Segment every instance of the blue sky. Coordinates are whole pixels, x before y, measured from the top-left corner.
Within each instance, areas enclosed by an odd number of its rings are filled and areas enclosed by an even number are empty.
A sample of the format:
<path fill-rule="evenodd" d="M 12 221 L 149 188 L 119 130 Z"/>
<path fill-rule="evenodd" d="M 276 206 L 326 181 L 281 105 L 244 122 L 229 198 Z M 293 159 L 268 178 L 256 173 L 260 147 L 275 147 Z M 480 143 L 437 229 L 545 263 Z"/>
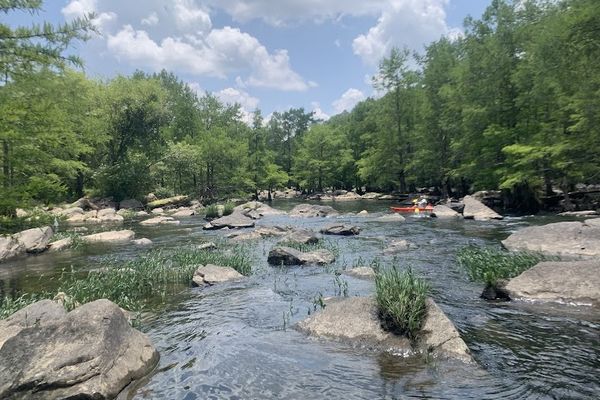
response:
<path fill-rule="evenodd" d="M 377 63 L 394 45 L 421 51 L 425 45 L 443 35 L 459 35 L 466 15 L 479 18 L 491 0 L 170 0 L 45 0 L 43 12 L 36 16 L 12 13 L 0 17 L 15 25 L 44 20 L 62 22 L 89 12 L 97 13 L 96 25 L 102 34 L 85 43 L 78 43 L 72 51 L 79 54 L 85 62 L 85 69 L 89 76 L 109 78 L 117 74 L 128 74 L 137 69 L 152 72 L 164 68 L 173 72 L 199 92 L 211 91 L 227 102 L 239 102 L 248 112 L 260 107 L 264 115 L 294 107 L 303 107 L 324 118 L 350 108 L 357 102 L 373 94 L 369 78 L 377 69 Z"/>

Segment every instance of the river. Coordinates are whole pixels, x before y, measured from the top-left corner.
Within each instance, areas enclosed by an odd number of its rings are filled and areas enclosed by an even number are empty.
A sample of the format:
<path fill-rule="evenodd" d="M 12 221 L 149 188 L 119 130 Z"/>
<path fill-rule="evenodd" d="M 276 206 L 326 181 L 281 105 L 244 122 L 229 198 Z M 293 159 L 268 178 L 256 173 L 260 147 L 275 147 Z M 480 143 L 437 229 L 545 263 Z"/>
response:
<path fill-rule="evenodd" d="M 356 225 L 363 229 L 357 237 L 327 237 L 331 245 L 339 249 L 338 260 L 331 266 L 271 267 L 265 257 L 277 238 L 248 243 L 245 247 L 253 259 L 253 275 L 239 283 L 219 285 L 203 289 L 189 287 L 166 301 L 170 304 L 166 311 L 145 317 L 139 328 L 151 337 L 161 355 L 161 361 L 155 373 L 147 378 L 135 395 L 134 399 L 402 399 L 406 398 L 467 399 L 592 399 L 600 397 L 600 312 L 587 307 L 533 304 L 520 302 L 492 303 L 479 299 L 483 285 L 470 282 L 455 261 L 456 250 L 468 244 L 498 246 L 501 240 L 520 227 L 553 221 L 551 217 L 516 217 L 494 222 L 446 221 L 410 216 L 405 223 L 380 222 L 371 216 L 346 215 L 327 219 L 293 219 L 285 215 L 262 218 L 257 224 L 302 227 L 316 230 L 332 220 Z M 311 338 L 293 329 L 293 325 L 315 310 L 318 297 L 336 296 L 346 284 L 349 296 L 373 294 L 373 282 L 342 275 L 336 279 L 335 271 L 370 262 L 373 258 L 402 267 L 410 265 L 432 285 L 432 296 L 457 327 L 477 362 L 474 366 L 452 361 L 400 358 L 366 348 L 336 341 Z M 95 247 L 23 258 L 0 265 L 0 289 L 5 293 L 17 290 L 33 291 L 46 287 L 63 271 L 92 269 L 101 257 L 132 257 L 148 250 L 129 245 L 106 247 Z M 204 220 L 199 217 L 184 218 L 179 226 L 143 227 L 135 223 L 126 224 L 137 236 L 152 238 L 155 247 L 169 248 L 223 237 L 225 232 L 202 231 Z M 332 204 L 343 213 L 367 210 L 371 213 L 386 212 L 389 202 L 362 201 Z M 393 239 L 406 239 L 419 247 L 393 256 L 383 256 L 384 244 Z M 296 203 L 292 201 L 277 201 L 272 207 L 288 210 Z"/>

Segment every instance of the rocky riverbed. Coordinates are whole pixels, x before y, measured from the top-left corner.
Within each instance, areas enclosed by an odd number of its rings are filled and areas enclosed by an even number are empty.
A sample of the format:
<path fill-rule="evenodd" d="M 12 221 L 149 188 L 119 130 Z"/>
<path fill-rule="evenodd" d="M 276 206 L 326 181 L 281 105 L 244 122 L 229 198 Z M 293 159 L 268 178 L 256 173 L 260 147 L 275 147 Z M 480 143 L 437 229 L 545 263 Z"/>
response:
<path fill-rule="evenodd" d="M 500 221 L 463 220 L 455 216 L 435 219 L 410 214 L 405 220 L 386 218 L 388 202 L 345 201 L 331 205 L 336 210 L 299 208 L 291 215 L 271 212 L 268 208 L 237 210 L 247 219 L 232 217 L 216 229 L 218 221 L 207 231 L 205 219 L 195 215 L 170 216 L 180 224 L 140 225 L 145 216 L 103 228 L 93 220 L 83 237 L 109 230 L 120 232 L 112 243 L 89 240 L 87 244 L 39 255 L 21 256 L 4 261 L 0 269 L 2 294 L 17 290 L 34 291 L 49 284 L 66 269 L 78 271 L 92 270 L 104 256 L 126 260 L 153 249 L 169 249 L 184 245 L 202 246 L 211 242 L 217 243 L 215 251 L 225 251 L 230 244 L 240 243 L 252 259 L 253 274 L 243 279 L 232 273 L 227 276 L 214 275 L 216 267 L 197 268 L 197 288 L 182 287 L 164 300 L 168 309 L 143 316 L 139 327 L 150 339 L 160 354 L 160 365 L 138 390 L 135 398 L 329 398 L 369 398 L 414 396 L 429 398 L 593 398 L 598 391 L 598 340 L 600 316 L 594 307 L 531 302 L 490 303 L 479 299 L 481 284 L 469 282 L 453 258 L 457 249 L 468 244 L 498 246 L 501 241 L 523 228 L 561 221 L 556 218 L 506 218 Z M 474 362 L 470 363 L 443 358 L 431 363 L 361 343 L 308 335 L 296 325 L 327 310 L 327 297 L 369 298 L 375 288 L 367 270 L 359 274 L 345 273 L 356 267 L 368 267 L 374 263 L 404 266 L 409 264 L 432 284 L 432 298 L 456 328 Z M 312 231 L 325 243 L 321 249 L 332 253 L 335 259 L 326 264 L 284 265 L 267 263 L 269 252 L 292 237 L 310 239 Z M 319 231 L 333 225 L 360 228 L 359 235 L 318 235 Z M 272 204 L 277 209 L 290 211 L 298 204 L 290 200 Z M 149 238 L 151 247 L 133 245 L 134 238 Z M 238 222 L 255 228 L 230 229 Z"/>

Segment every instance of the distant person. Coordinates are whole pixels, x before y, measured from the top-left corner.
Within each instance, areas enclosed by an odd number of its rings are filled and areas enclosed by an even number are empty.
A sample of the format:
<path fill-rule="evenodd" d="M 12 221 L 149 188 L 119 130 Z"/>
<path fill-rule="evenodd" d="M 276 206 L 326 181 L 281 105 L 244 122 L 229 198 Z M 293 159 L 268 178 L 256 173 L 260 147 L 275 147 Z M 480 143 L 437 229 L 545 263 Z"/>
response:
<path fill-rule="evenodd" d="M 426 198 L 422 198 L 418 201 L 417 205 L 419 208 L 423 208 L 427 207 L 428 203 L 428 200 Z"/>

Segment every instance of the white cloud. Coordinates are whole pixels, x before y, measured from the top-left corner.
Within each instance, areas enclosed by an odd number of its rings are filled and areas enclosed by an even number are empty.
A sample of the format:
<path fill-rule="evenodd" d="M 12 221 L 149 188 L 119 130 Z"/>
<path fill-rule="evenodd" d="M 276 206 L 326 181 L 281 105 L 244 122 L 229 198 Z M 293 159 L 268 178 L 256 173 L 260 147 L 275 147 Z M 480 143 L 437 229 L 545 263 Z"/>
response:
<path fill-rule="evenodd" d="M 193 91 L 200 97 L 204 96 L 205 92 L 205 91 L 198 82 L 189 82 L 188 81 L 187 86 Z"/>
<path fill-rule="evenodd" d="M 367 33 L 358 36 L 353 42 L 353 52 L 362 58 L 365 63 L 373 65 L 388 53 L 393 46 L 404 47 L 415 50 L 420 50 L 423 45 L 438 38 L 450 31 L 446 23 L 446 16 L 444 8 L 448 0 L 390 0 L 389 5 L 383 9 L 376 25 L 370 28 Z"/>
<path fill-rule="evenodd" d="M 192 0 L 175 0 L 174 5 L 174 9 L 175 19 L 179 28 L 182 30 L 193 31 L 204 33 L 209 32 L 212 27 L 212 23 L 209 14 L 204 10 L 196 6 L 195 2 Z"/>
<path fill-rule="evenodd" d="M 141 24 L 147 26 L 154 26 L 158 24 L 159 20 L 158 14 L 155 12 L 153 12 L 141 20 Z"/>
<path fill-rule="evenodd" d="M 238 82 L 250 86 L 271 88 L 290 91 L 303 91 L 313 85 L 304 81 L 291 67 L 287 51 L 280 49 L 271 54 L 256 38 L 235 28 L 213 29 L 206 37 L 190 36 L 183 38 L 166 37 L 159 43 L 155 42 L 145 30 L 135 30 L 131 25 L 127 25 L 114 35 L 108 35 L 107 42 L 108 49 L 121 59 L 158 69 L 164 68 L 188 72 L 195 74 L 224 78 L 232 72 L 249 71 L 249 78 Z"/>
<path fill-rule="evenodd" d="M 359 90 L 354 88 L 350 88 L 344 93 L 342 95 L 339 99 L 335 100 L 332 104 L 334 109 L 336 113 L 340 113 L 344 111 L 349 111 L 359 102 L 365 99 L 366 97 L 363 92 Z"/>
<path fill-rule="evenodd" d="M 220 91 L 214 93 L 214 95 L 224 103 L 231 105 L 238 104 L 241 106 L 242 121 L 251 126 L 253 119 L 253 111 L 257 109 L 259 103 L 259 99 L 250 95 L 244 91 L 229 87 Z"/>
<path fill-rule="evenodd" d="M 321 120 L 326 121 L 331 117 L 323 111 L 320 106 L 320 102 L 312 102 L 311 105 L 313 113 L 314 111 L 314 116 L 315 118 Z"/>
<path fill-rule="evenodd" d="M 93 24 L 101 33 L 109 23 L 117 19 L 117 14 L 113 12 L 104 12 L 98 13 L 97 6 L 97 0 L 71 0 L 66 6 L 61 9 L 61 12 L 67 20 L 84 17 L 91 13 L 96 13 L 95 17 L 92 21 Z"/>

